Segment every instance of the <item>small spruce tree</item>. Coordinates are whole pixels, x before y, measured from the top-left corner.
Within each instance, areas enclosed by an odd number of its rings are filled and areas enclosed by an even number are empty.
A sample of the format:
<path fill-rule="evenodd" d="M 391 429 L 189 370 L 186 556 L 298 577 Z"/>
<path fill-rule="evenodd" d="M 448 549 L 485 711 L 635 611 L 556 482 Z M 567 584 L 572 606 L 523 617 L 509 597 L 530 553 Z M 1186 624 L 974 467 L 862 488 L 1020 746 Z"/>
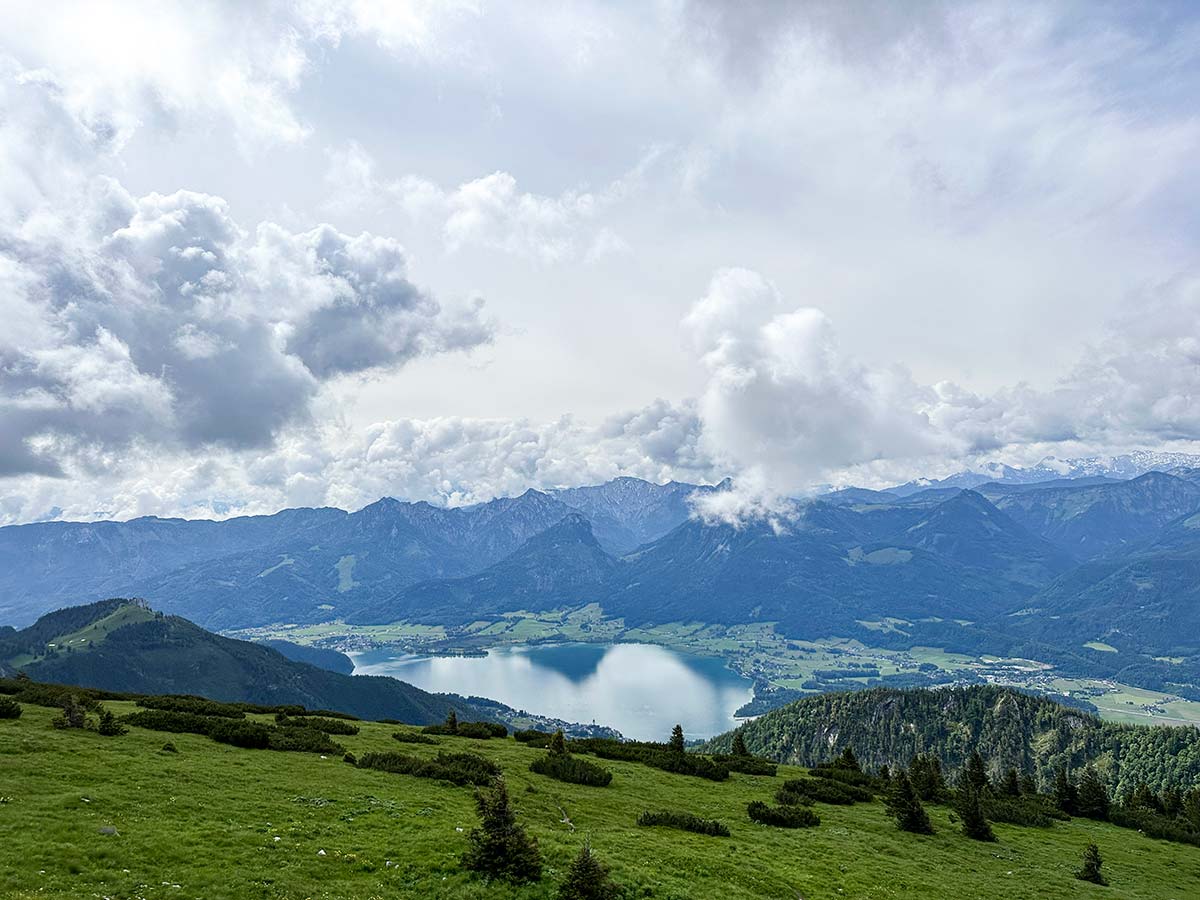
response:
<path fill-rule="evenodd" d="M 879 779 L 885 782 L 889 782 L 891 780 L 892 776 L 890 768 L 887 764 L 883 764 L 880 769 L 878 775 Z"/>
<path fill-rule="evenodd" d="M 608 868 L 591 852 L 590 843 L 586 841 L 573 861 L 556 895 L 557 900 L 620 900 L 623 891 L 609 878 Z"/>
<path fill-rule="evenodd" d="M 1083 852 L 1081 868 L 1076 873 L 1076 878 L 1085 881 L 1100 885 L 1107 885 L 1108 881 L 1101 872 L 1102 860 L 1098 847 L 1095 843 L 1089 843 Z"/>
<path fill-rule="evenodd" d="M 961 821 L 963 833 L 970 838 L 981 841 L 994 842 L 996 838 L 992 829 L 983 812 L 980 793 L 968 779 L 964 778 L 956 794 L 955 801 L 955 809 Z"/>
<path fill-rule="evenodd" d="M 986 766 L 978 751 L 974 751 L 969 758 L 965 768 L 965 776 L 975 791 L 981 793 L 990 787 Z"/>
<path fill-rule="evenodd" d="M 536 841 L 518 824 L 503 778 L 497 778 L 492 788 L 476 791 L 476 806 L 482 823 L 468 834 L 469 847 L 462 857 L 463 866 L 492 878 L 520 883 L 540 880 L 542 868 L 541 854 Z"/>
<path fill-rule="evenodd" d="M 1006 771 L 1000 786 L 1000 793 L 1009 797 L 1019 797 L 1022 793 L 1019 775 L 1015 768 L 1010 768 Z"/>
<path fill-rule="evenodd" d="M 1076 815 L 1078 811 L 1078 791 L 1065 769 L 1061 767 L 1056 774 L 1053 795 L 1055 804 L 1061 811 L 1070 815 Z"/>
<path fill-rule="evenodd" d="M 751 755 L 745 743 L 744 739 L 740 730 L 734 733 L 732 744 L 732 755 L 743 757 L 747 757 Z"/>
<path fill-rule="evenodd" d="M 458 728 L 458 722 L 456 713 L 454 709 L 450 709 L 444 724 L 447 730 L 451 733 L 456 733 Z"/>
<path fill-rule="evenodd" d="M 676 724 L 673 728 L 669 743 L 670 750 L 678 754 L 685 754 L 685 742 L 683 730 L 680 724 Z"/>
<path fill-rule="evenodd" d="M 558 755 L 566 754 L 565 735 L 560 727 L 551 737 L 548 749 L 551 754 Z"/>
<path fill-rule="evenodd" d="M 1022 795 L 1027 796 L 1035 796 L 1038 792 L 1038 787 L 1037 782 L 1032 775 L 1027 772 L 1020 776 L 1020 790 Z"/>
<path fill-rule="evenodd" d="M 1088 765 L 1081 777 L 1078 787 L 1077 809 L 1078 815 L 1095 820 L 1105 821 L 1109 818 L 1110 801 L 1106 786 L 1094 769 Z"/>
<path fill-rule="evenodd" d="M 53 727 L 61 729 L 69 729 L 74 728 L 81 729 L 87 727 L 86 708 L 74 694 L 67 696 L 63 702 L 62 713 L 52 721 Z"/>
<path fill-rule="evenodd" d="M 906 772 L 901 770 L 893 781 L 892 790 L 887 800 L 887 810 L 895 819 L 899 828 L 904 831 L 921 834 L 933 834 L 933 829 L 928 816 L 914 790 Z"/>
<path fill-rule="evenodd" d="M 846 746 L 839 757 L 834 764 L 839 768 L 859 772 L 861 772 L 861 767 L 851 746 Z"/>
<path fill-rule="evenodd" d="M 944 800 L 948 792 L 940 761 L 935 754 L 919 754 L 912 759 L 909 774 L 913 787 L 919 799 L 926 801 L 937 802 Z"/>

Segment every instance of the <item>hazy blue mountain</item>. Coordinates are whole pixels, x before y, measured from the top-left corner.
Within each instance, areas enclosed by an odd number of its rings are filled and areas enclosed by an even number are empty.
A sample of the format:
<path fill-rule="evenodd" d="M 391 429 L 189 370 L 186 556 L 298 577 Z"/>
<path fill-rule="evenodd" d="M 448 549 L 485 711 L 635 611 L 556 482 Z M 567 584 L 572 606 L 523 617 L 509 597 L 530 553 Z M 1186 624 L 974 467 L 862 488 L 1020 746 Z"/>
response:
<path fill-rule="evenodd" d="M 1015 492 L 983 490 L 998 507 L 1022 525 L 1080 559 L 1089 559 L 1130 550 L 1150 538 L 1172 521 L 1200 508 L 1200 485 L 1165 473 L 1151 472 L 1130 480 L 1110 483 L 1076 485 L 1072 483 Z"/>
<path fill-rule="evenodd" d="M 348 620 L 355 623 L 384 623 L 402 620 L 436 623 L 470 622 L 482 616 L 516 610 L 536 611 L 575 606 L 602 601 L 618 564 L 598 543 L 587 520 L 581 514 L 572 514 L 529 540 L 510 556 L 474 575 L 453 579 L 426 581 L 407 588 L 395 596 L 351 614 Z"/>
<path fill-rule="evenodd" d="M 564 489 L 551 492 L 554 498 L 579 511 L 587 517 L 599 543 L 612 553 L 621 553 L 658 539 L 688 519 L 691 514 L 690 497 L 728 488 L 728 481 L 716 486 L 703 486 L 672 481 L 661 485 L 630 477 L 620 477 L 601 485 Z"/>

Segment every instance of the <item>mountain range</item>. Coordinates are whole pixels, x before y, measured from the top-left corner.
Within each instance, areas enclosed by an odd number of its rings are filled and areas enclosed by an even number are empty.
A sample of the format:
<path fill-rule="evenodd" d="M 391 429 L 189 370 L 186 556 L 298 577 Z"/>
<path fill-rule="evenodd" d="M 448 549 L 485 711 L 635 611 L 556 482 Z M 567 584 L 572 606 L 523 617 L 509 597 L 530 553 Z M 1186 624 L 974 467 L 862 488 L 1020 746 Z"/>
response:
<path fill-rule="evenodd" d="M 360 510 L 299 509 L 220 522 L 146 518 L 122 522 L 31 524 L 0 529 L 0 620 L 21 625 L 56 607 L 111 596 L 141 596 L 163 611 L 216 630 L 340 619 L 356 625 L 410 621 L 454 626 L 516 610 L 546 610 L 594 604 L 630 625 L 691 621 L 722 624 L 773 622 L 789 638 L 856 637 L 874 645 L 923 644 L 967 651 L 1030 656 L 1093 675 L 1116 676 L 1147 686 L 1200 692 L 1200 471 L 1172 455 L 1161 460 L 1164 466 L 1121 479 L 1115 475 L 1152 461 L 1127 459 L 1107 468 L 1086 464 L 1043 466 L 1040 481 L 1027 470 L 1004 470 L 999 480 L 879 491 L 851 488 L 792 503 L 790 513 L 773 522 L 725 524 L 691 516 L 693 494 L 729 488 L 620 478 L 603 485 L 521 495 L 457 509 L 385 498 Z M 1118 651 L 1102 653 L 1083 645 L 1100 641 Z M 880 631 L 885 619 L 900 625 Z"/>

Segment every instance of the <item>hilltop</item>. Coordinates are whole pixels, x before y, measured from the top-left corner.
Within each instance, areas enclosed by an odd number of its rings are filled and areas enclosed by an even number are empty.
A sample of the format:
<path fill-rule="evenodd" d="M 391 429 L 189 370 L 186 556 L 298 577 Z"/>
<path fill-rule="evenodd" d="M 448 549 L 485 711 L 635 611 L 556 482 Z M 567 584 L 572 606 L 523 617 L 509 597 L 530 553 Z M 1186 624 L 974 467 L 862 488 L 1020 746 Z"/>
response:
<path fill-rule="evenodd" d="M 6 850 L 0 893 L 15 900 L 88 896 L 219 898 L 549 898 L 585 839 L 633 896 L 672 900 L 719 897 L 729 900 L 825 900 L 906 896 L 928 900 L 1100 897 L 1095 888 L 1072 877 L 1086 843 L 1098 843 L 1112 887 L 1103 895 L 1140 900 L 1180 900 L 1200 894 L 1200 847 L 1155 840 L 1115 825 L 1078 818 L 1039 828 L 995 823 L 996 844 L 965 838 L 946 805 L 926 804 L 936 834 L 921 836 L 900 832 L 879 799 L 847 805 L 813 804 L 818 826 L 785 830 L 753 823 L 747 816 L 748 803 L 773 799 L 782 782 L 804 776 L 805 770 L 784 765 L 774 776 L 733 774 L 721 782 L 667 772 L 634 762 L 590 757 L 613 775 L 606 788 L 567 784 L 530 772 L 530 763 L 546 752 L 508 737 L 483 740 L 439 734 L 431 745 L 396 742 L 392 734 L 415 735 L 409 727 L 362 721 L 346 723 L 359 731 L 333 738 L 361 763 L 372 752 L 399 751 L 426 760 L 441 752 L 474 754 L 502 770 L 520 822 L 538 842 L 546 865 L 541 882 L 521 888 L 474 877 L 459 862 L 477 820 L 470 787 L 348 764 L 335 754 L 243 749 L 191 733 L 165 733 L 134 726 L 122 737 L 50 726 L 56 710 L 24 702 L 20 719 L 0 719 L 0 758 L 6 760 L 0 835 Z M 728 839 L 635 824 L 643 810 L 673 809 L 720 821 L 731 831 Z M 138 711 L 133 701 L 105 700 L 103 706 L 122 716 Z M 269 727 L 272 716 L 251 713 L 245 718 Z"/>

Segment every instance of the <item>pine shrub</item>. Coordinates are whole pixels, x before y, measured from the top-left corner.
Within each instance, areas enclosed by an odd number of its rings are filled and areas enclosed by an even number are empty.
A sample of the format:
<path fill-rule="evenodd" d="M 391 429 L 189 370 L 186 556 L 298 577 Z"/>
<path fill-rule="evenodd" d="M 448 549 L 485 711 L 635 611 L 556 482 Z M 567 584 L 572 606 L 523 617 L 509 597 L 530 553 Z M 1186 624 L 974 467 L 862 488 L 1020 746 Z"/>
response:
<path fill-rule="evenodd" d="M 893 789 L 887 800 L 887 812 L 895 818 L 898 827 L 903 831 L 920 834 L 933 834 L 933 829 L 928 816 L 914 790 L 906 772 L 901 771 L 893 781 Z"/>
<path fill-rule="evenodd" d="M 1077 879 L 1100 885 L 1107 885 L 1108 881 L 1101 872 L 1102 860 L 1098 847 L 1095 843 L 1089 843 L 1083 852 L 1081 868 L 1074 873 Z"/>
<path fill-rule="evenodd" d="M 0 719 L 15 719 L 21 717 L 22 709 L 20 703 L 8 696 L 0 696 Z"/>
<path fill-rule="evenodd" d="M 624 891 L 610 879 L 608 868 L 591 852 L 590 843 L 586 841 L 573 861 L 556 895 L 556 900 L 620 900 L 624 895 Z"/>
<path fill-rule="evenodd" d="M 282 713 L 278 713 L 275 720 L 278 727 L 285 728 L 304 728 L 330 734 L 351 736 L 359 734 L 359 727 L 346 720 L 314 716 L 292 717 Z"/>
<path fill-rule="evenodd" d="M 667 827 L 710 836 L 729 837 L 730 833 L 728 828 L 718 820 L 707 820 L 689 813 L 665 810 L 653 811 L 646 810 L 637 819 L 638 826 L 655 827 Z"/>
<path fill-rule="evenodd" d="M 551 751 L 534 760 L 530 765 L 530 771 L 564 782 L 592 786 L 607 786 L 612 780 L 611 772 L 593 763 L 564 752 L 558 753 Z"/>
<path fill-rule="evenodd" d="M 872 792 L 860 787 L 826 779 L 803 778 L 787 780 L 780 788 L 776 795 L 777 802 L 788 804 L 820 802 L 833 805 L 851 805 L 857 802 L 871 802 L 874 798 Z"/>
<path fill-rule="evenodd" d="M 52 722 L 53 727 L 60 729 L 82 729 L 87 727 L 87 708 L 75 694 L 68 694 L 63 698 L 61 706 L 62 711 Z"/>
<path fill-rule="evenodd" d="M 100 735 L 105 736 L 120 736 L 128 733 L 128 728 L 120 722 L 116 715 L 106 708 L 101 708 L 98 718 L 97 730 Z"/>
<path fill-rule="evenodd" d="M 814 827 L 820 825 L 820 817 L 806 806 L 787 805 L 772 807 L 761 801 L 751 801 L 747 808 L 747 814 L 752 821 L 760 824 L 784 828 Z"/>
<path fill-rule="evenodd" d="M 528 730 L 518 730 L 514 731 L 513 736 L 516 741 L 541 749 L 549 746 L 550 740 L 552 736 L 551 733 L 529 728 Z"/>
<path fill-rule="evenodd" d="M 542 872 L 541 854 L 535 839 L 527 834 L 518 823 L 503 778 L 495 778 L 491 789 L 476 791 L 476 804 L 481 824 L 468 834 L 468 848 L 462 858 L 463 867 L 489 877 L 516 883 L 534 882 L 540 879 Z"/>
<path fill-rule="evenodd" d="M 139 698 L 136 702 L 137 706 L 147 709 L 165 710 L 214 717 L 222 717 L 234 719 L 242 719 L 246 716 L 242 705 L 219 702 L 200 697 L 185 695 L 164 695 Z"/>
<path fill-rule="evenodd" d="M 365 753 L 359 760 L 358 767 L 445 781 L 461 786 L 490 784 L 500 773 L 500 768 L 488 759 L 471 753 L 439 753 L 431 760 L 393 751 Z"/>

